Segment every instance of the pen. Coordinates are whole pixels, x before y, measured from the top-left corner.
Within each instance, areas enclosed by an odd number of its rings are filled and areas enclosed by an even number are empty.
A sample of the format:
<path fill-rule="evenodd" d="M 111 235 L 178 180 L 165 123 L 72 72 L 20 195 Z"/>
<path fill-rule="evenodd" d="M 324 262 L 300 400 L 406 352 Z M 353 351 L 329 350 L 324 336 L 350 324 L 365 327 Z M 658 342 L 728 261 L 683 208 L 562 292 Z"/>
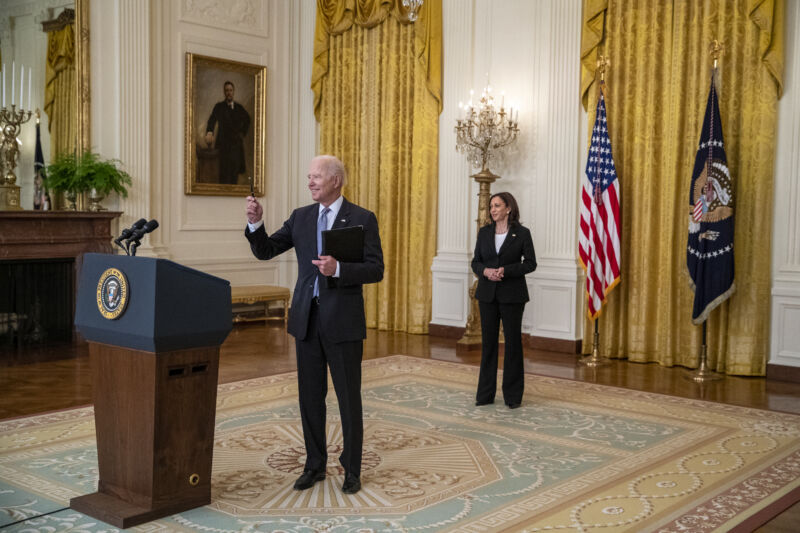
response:
<path fill-rule="evenodd" d="M 248 179 L 250 187 L 250 196 L 254 197 L 255 196 L 254 191 L 254 186 L 252 176 L 248 176 Z"/>

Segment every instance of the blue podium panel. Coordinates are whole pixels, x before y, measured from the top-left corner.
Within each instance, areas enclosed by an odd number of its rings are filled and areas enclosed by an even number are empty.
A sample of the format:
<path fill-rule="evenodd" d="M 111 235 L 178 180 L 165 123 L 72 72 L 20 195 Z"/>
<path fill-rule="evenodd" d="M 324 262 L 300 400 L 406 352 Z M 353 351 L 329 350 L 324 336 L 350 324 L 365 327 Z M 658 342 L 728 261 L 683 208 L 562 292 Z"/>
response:
<path fill-rule="evenodd" d="M 79 282 L 75 324 L 81 334 L 89 341 L 145 351 L 158 352 L 221 345 L 232 328 L 230 285 L 228 281 L 181 265 L 165 259 L 89 253 L 84 256 Z"/>

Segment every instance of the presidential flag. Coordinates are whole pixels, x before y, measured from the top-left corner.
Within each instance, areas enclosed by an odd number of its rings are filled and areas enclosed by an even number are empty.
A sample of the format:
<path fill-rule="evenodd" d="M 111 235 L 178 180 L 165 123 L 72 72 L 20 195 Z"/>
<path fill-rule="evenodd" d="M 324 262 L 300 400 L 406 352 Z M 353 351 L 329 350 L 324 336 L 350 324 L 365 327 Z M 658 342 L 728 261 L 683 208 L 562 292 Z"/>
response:
<path fill-rule="evenodd" d="M 620 210 L 621 188 L 612 155 L 611 143 L 608 132 L 604 94 L 601 90 L 596 112 L 596 117 L 583 182 L 580 209 L 579 257 L 586 274 L 587 312 L 591 319 L 597 319 L 608 294 L 620 281 L 620 253 L 621 225 Z"/>
<path fill-rule="evenodd" d="M 39 210 L 45 210 L 49 209 L 49 197 L 44 189 L 42 181 L 45 166 L 43 152 L 41 143 L 40 124 L 37 118 L 36 129 L 36 139 L 34 165 L 34 209 Z"/>
<path fill-rule="evenodd" d="M 706 320 L 710 312 L 730 296 L 735 291 L 733 242 L 734 234 L 734 204 L 733 181 L 728 168 L 724 147 L 722 127 L 717 96 L 712 75 L 711 85 L 692 176 L 689 194 L 689 223 L 687 253 L 687 265 L 695 295 L 692 315 L 693 323 L 700 324 Z"/>

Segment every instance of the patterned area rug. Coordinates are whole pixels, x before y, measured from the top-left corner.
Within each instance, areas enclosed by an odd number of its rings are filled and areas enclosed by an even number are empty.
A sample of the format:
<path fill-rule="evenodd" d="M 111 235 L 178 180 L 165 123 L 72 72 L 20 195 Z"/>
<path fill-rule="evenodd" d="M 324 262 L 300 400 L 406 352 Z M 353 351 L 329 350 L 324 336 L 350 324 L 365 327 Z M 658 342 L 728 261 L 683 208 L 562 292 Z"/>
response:
<path fill-rule="evenodd" d="M 342 473 L 337 461 L 341 443 L 335 394 L 329 393 L 329 460 L 327 480 L 304 492 L 293 491 L 292 484 L 302 469 L 304 455 L 297 403 L 296 375 L 292 373 L 219 386 L 211 505 L 132 528 L 137 531 L 278 532 L 370 532 L 623 531 L 696 532 L 747 528 L 800 498 L 800 417 L 532 375 L 526 376 L 526 393 L 521 409 L 507 410 L 499 396 L 495 405 L 474 407 L 477 367 L 400 356 L 364 361 L 365 450 L 361 492 L 351 496 L 341 493 Z M 117 531 L 112 527 L 69 509 L 45 516 L 37 516 L 65 507 L 70 498 L 95 491 L 97 474 L 92 408 L 83 408 L 0 423 L 0 527 L 4 531 Z"/>

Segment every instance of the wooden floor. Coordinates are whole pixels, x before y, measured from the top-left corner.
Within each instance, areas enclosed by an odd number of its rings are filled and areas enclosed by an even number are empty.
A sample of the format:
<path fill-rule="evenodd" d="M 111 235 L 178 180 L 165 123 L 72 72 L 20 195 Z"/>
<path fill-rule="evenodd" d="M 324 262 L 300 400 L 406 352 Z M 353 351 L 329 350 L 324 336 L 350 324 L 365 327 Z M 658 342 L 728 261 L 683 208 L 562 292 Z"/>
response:
<path fill-rule="evenodd" d="M 577 356 L 525 349 L 526 372 L 743 406 L 800 414 L 800 385 L 757 378 L 727 377 L 723 380 L 700 385 L 686 379 L 684 369 L 660 367 L 656 364 L 640 364 L 617 361 L 606 367 L 591 369 L 576 364 Z M 0 390 L 2 394 L 0 405 L 0 419 L 10 418 L 91 404 L 91 382 L 86 343 L 66 343 L 16 351 L 0 349 Z M 287 334 L 281 323 L 236 325 L 221 348 L 219 382 L 224 383 L 296 370 L 293 338 Z M 476 365 L 480 362 L 480 352 L 457 350 L 455 340 L 435 337 L 369 330 L 363 357 L 369 359 L 398 354 Z M 761 533 L 794 533 L 800 530 L 800 503 L 757 530 Z"/>

